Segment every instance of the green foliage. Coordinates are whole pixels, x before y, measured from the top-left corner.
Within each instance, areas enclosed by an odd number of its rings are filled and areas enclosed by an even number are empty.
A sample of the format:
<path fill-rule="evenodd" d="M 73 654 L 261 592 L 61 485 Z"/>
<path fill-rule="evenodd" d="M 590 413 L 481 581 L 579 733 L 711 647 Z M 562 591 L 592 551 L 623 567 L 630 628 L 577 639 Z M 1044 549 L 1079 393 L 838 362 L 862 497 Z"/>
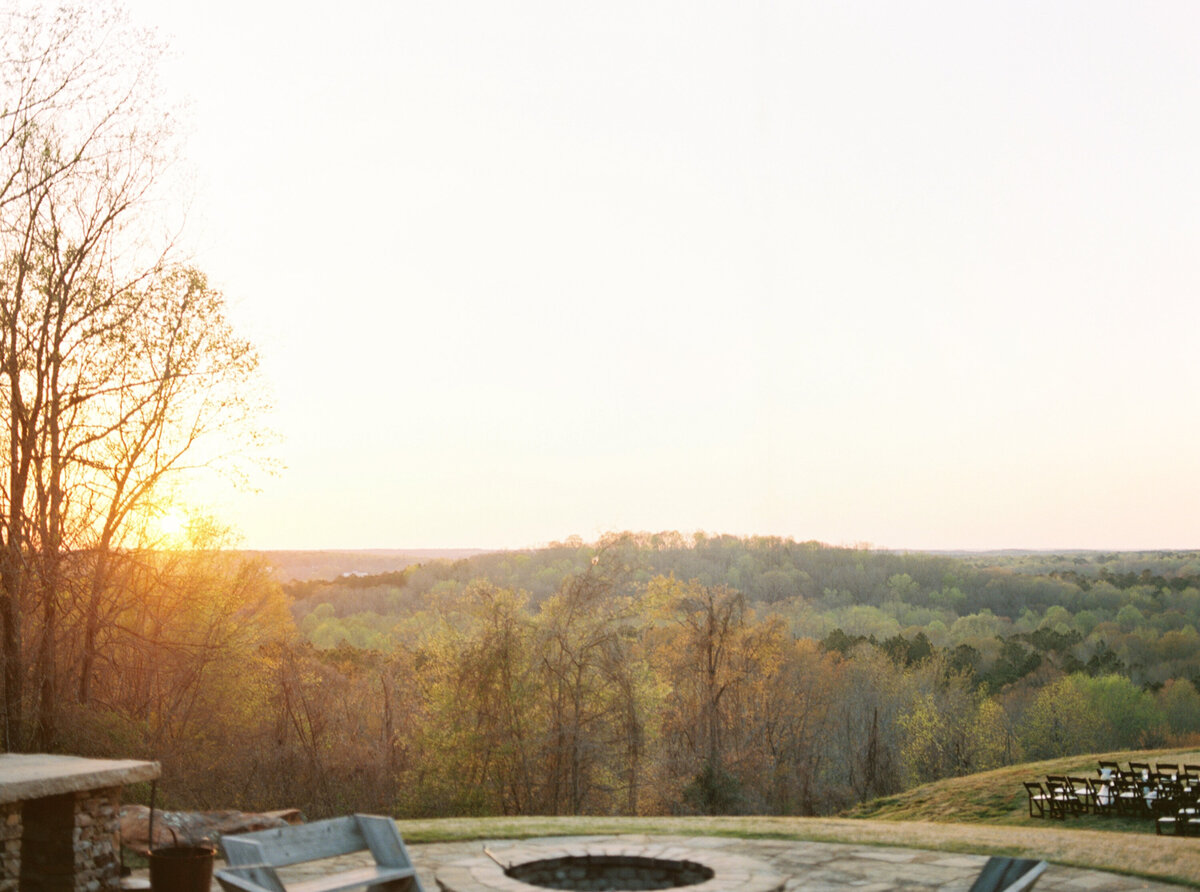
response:
<path fill-rule="evenodd" d="M 627 533 L 594 544 L 572 541 L 529 552 L 504 552 L 410 566 L 400 573 L 300 584 L 294 589 L 297 622 L 320 603 L 333 603 L 338 619 L 371 612 L 400 621 L 426 610 L 431 600 L 452 598 L 474 579 L 486 579 L 500 588 L 528 592 L 533 606 L 556 593 L 563 580 L 584 572 L 599 549 L 617 549 L 628 571 L 618 595 L 630 596 L 655 575 L 697 580 L 706 585 L 726 585 L 743 592 L 749 604 L 778 611 L 801 633 L 824 637 L 837 628 L 852 638 L 911 639 L 919 626 L 938 647 L 970 646 L 986 655 L 984 640 L 1024 635 L 1024 652 L 1006 648 L 995 662 L 986 658 L 977 667 L 977 675 L 995 690 L 1029 675 L 1045 662 L 1066 673 L 1082 668 L 1094 676 L 1119 671 L 1141 685 L 1200 674 L 1200 641 L 1172 633 L 1200 626 L 1200 558 L 1194 552 L 965 555 L 898 554 L 832 547 L 777 538 Z M 327 629 L 321 639 L 346 638 Z"/>
<path fill-rule="evenodd" d="M 1158 706 L 1170 734 L 1178 738 L 1200 733 L 1200 696 L 1192 682 L 1186 679 L 1170 679 L 1158 694 Z"/>
<path fill-rule="evenodd" d="M 918 631 L 911 640 L 899 636 L 884 642 L 883 646 L 885 651 L 896 661 L 906 666 L 922 663 L 933 655 L 933 646 L 924 631 Z"/>
<path fill-rule="evenodd" d="M 820 643 L 822 648 L 827 651 L 835 651 L 846 657 L 857 645 L 869 642 L 875 644 L 874 639 L 869 639 L 861 635 L 849 636 L 839 627 L 830 632 Z"/>
<path fill-rule="evenodd" d="M 1096 716 L 1101 725 L 1095 742 L 1099 745 L 1129 749 L 1161 746 L 1165 738 L 1164 718 L 1153 696 L 1135 685 L 1126 677 L 1114 674 L 1095 677 L 1079 674 L 1069 677 L 1075 690 L 1088 710 Z"/>
<path fill-rule="evenodd" d="M 982 679 L 991 687 L 998 689 L 1015 682 L 1034 672 L 1042 664 L 1043 656 L 1034 649 L 1026 647 L 1019 639 L 1024 635 L 1012 638 L 1000 639 L 1000 652 L 991 669 Z"/>
<path fill-rule="evenodd" d="M 1022 749 L 1027 758 L 1039 759 L 1061 757 L 1075 753 L 1096 751 L 1105 747 L 1099 746 L 1105 719 L 1099 712 L 1091 697 L 1082 688 L 1083 675 L 1062 678 L 1043 687 L 1038 693 L 1031 708 L 1026 712 L 1020 731 Z"/>
<path fill-rule="evenodd" d="M 1129 632 L 1133 630 L 1144 623 L 1145 618 L 1141 611 L 1134 604 L 1129 603 L 1121 607 L 1116 616 L 1116 621 L 1123 631 Z"/>
<path fill-rule="evenodd" d="M 1088 658 L 1086 665 L 1086 671 L 1089 675 L 1096 676 L 1118 673 L 1124 671 L 1126 667 L 1117 654 L 1109 648 L 1107 642 L 1100 640 L 1097 645 L 1095 652 Z"/>
<path fill-rule="evenodd" d="M 736 777 L 718 765 L 706 763 L 702 769 L 683 791 L 683 801 L 693 812 L 709 815 L 737 814 L 741 812 L 742 798 L 741 786 Z"/>

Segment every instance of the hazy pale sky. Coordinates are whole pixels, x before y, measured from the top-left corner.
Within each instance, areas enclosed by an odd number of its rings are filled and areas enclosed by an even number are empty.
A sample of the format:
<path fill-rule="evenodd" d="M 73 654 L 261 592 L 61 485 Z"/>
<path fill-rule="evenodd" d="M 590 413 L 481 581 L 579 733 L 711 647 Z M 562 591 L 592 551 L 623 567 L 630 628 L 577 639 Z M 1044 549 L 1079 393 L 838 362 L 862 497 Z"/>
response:
<path fill-rule="evenodd" d="M 262 351 L 285 470 L 254 494 L 202 496 L 244 534 L 247 547 L 519 547 L 622 529 L 758 533 L 896 548 L 1119 548 L 1200 546 L 1200 4 L 1180 2 L 619 2 L 135 0 L 132 15 L 171 40 L 166 87 L 189 101 L 195 192 L 186 242 Z"/>

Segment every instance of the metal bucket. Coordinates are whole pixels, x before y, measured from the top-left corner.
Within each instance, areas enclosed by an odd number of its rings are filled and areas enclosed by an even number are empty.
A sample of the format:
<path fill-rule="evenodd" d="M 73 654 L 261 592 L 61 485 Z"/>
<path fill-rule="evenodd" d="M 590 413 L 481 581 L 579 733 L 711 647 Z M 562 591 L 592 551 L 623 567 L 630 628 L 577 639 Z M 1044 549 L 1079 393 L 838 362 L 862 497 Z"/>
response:
<path fill-rule="evenodd" d="M 151 850 L 149 856 L 150 889 L 154 892 L 209 892 L 211 885 L 215 852 L 214 848 L 202 846 L 183 846 L 178 845 Z"/>
<path fill-rule="evenodd" d="M 210 892 L 211 887 L 215 849 L 212 845 L 180 845 L 176 830 L 168 825 L 174 844 L 168 847 L 153 848 L 156 789 L 157 780 L 151 783 L 151 798 L 148 833 L 150 848 L 148 854 L 151 892 Z"/>

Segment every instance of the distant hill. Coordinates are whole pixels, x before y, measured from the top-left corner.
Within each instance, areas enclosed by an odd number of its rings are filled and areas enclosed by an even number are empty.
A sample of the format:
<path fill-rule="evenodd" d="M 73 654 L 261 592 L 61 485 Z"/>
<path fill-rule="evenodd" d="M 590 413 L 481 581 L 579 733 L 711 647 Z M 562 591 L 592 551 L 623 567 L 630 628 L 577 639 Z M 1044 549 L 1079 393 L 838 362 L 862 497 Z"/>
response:
<path fill-rule="evenodd" d="M 460 560 L 487 553 L 484 549 L 364 549 L 360 550 L 295 550 L 245 551 L 248 556 L 264 559 L 279 582 L 318 580 L 331 580 L 346 575 L 372 575 L 400 570 L 410 565 L 435 560 Z"/>

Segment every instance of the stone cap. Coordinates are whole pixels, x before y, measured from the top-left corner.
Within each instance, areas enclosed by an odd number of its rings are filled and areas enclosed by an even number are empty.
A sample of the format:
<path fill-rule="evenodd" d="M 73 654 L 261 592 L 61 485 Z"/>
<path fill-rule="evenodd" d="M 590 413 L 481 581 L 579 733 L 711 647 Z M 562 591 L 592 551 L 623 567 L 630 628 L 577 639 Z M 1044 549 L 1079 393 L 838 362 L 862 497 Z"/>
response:
<path fill-rule="evenodd" d="M 159 763 L 146 761 L 95 759 L 64 755 L 0 753 L 0 803 L 9 803 L 89 790 L 110 788 L 158 778 L 161 771 Z"/>

